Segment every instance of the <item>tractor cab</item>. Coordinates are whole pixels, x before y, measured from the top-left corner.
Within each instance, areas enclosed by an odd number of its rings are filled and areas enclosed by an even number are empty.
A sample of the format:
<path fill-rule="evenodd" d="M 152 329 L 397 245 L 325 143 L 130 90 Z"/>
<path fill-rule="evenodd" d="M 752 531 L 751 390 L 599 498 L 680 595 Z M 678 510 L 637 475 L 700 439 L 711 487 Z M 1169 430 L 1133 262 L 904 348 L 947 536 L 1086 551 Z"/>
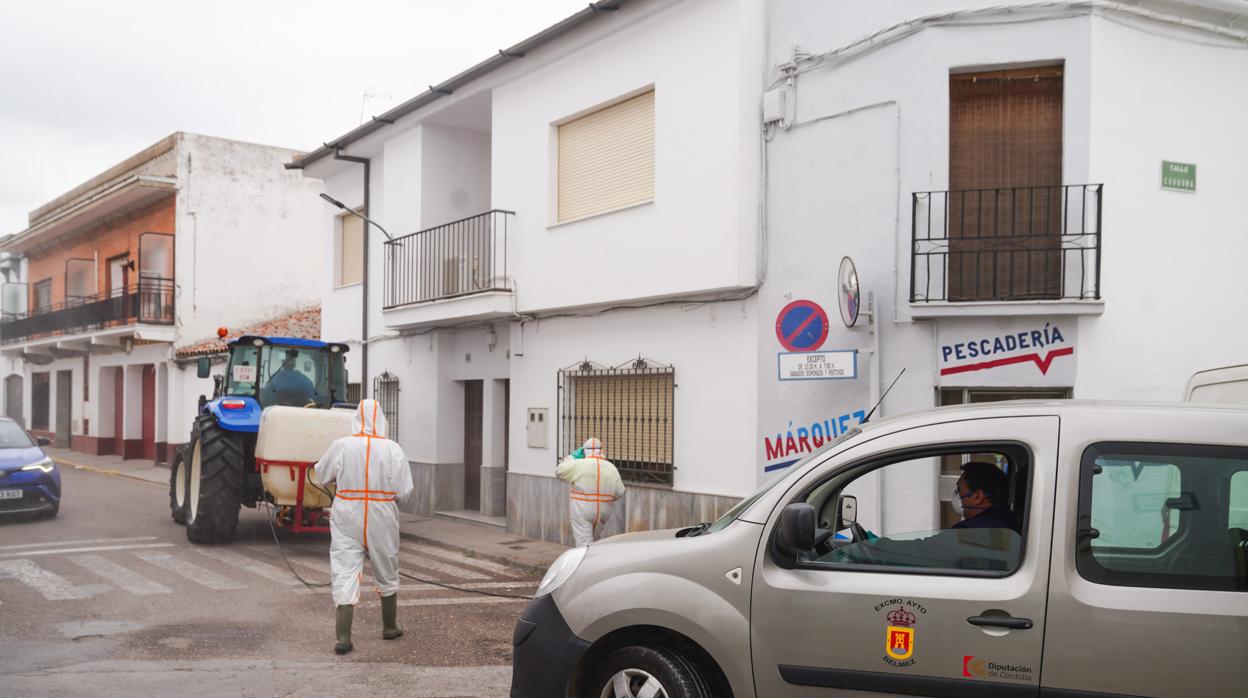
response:
<path fill-rule="evenodd" d="M 217 375 L 213 399 L 204 405 L 226 430 L 252 432 L 257 430 L 261 411 L 270 405 L 327 409 L 347 401 L 347 377 L 345 363 L 346 345 L 298 338 L 243 336 L 229 343 L 230 350 L 225 375 Z M 198 374 L 201 378 L 208 377 L 210 366 L 206 358 L 199 361 Z"/>

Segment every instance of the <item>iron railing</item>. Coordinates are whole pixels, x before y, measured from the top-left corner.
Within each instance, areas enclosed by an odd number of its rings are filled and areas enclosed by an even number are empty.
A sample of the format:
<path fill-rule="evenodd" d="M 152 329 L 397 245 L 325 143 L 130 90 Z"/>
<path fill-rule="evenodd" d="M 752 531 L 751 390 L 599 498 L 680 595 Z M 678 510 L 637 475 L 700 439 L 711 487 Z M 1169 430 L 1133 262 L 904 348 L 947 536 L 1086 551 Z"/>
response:
<path fill-rule="evenodd" d="M 170 325 L 174 323 L 175 286 L 173 278 L 146 278 L 127 288 L 88 297 L 76 296 L 63 303 L 55 304 L 26 313 L 6 313 L 0 321 L 0 343 L 7 344 L 23 341 L 35 337 L 71 333 L 132 323 Z"/>
<path fill-rule="evenodd" d="M 390 240 L 385 243 L 384 309 L 492 291 L 511 291 L 507 266 L 507 239 L 509 219 L 515 212 L 501 210 L 493 210 Z"/>
<path fill-rule="evenodd" d="M 910 297 L 912 303 L 948 301 L 1084 300 L 1101 298 L 1100 282 L 1103 184 L 916 192 L 912 196 L 912 231 Z"/>
<path fill-rule="evenodd" d="M 672 486 L 674 471 L 674 367 L 638 358 L 610 368 L 585 361 L 558 371 L 557 461 L 577 449 L 590 437 L 597 437 L 603 444 L 607 459 L 616 466 L 623 480 L 632 482 Z"/>

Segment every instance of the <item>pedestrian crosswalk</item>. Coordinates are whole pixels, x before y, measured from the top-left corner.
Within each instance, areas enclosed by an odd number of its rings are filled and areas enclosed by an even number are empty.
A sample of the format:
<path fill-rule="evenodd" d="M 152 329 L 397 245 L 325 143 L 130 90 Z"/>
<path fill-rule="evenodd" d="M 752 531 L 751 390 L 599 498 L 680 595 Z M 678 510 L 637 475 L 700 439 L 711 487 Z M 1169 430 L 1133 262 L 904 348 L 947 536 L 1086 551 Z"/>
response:
<path fill-rule="evenodd" d="M 292 575 L 286 561 L 311 583 L 328 582 L 330 570 L 326 545 L 303 542 L 286 546 L 287 561 L 274 545 L 199 546 L 162 542 L 153 537 L 105 538 L 0 546 L 0 604 L 83 601 L 107 595 L 128 595 L 152 599 L 193 591 L 235 593 L 261 588 L 282 589 L 302 595 L 331 593 L 328 587 L 307 587 Z M 537 582 L 534 576 L 489 560 L 478 559 L 438 547 L 404 540 L 400 547 L 400 570 L 410 576 L 401 581 L 401 606 L 445 606 L 518 603 L 533 592 Z M 371 585 L 369 566 L 365 564 L 365 588 Z"/>

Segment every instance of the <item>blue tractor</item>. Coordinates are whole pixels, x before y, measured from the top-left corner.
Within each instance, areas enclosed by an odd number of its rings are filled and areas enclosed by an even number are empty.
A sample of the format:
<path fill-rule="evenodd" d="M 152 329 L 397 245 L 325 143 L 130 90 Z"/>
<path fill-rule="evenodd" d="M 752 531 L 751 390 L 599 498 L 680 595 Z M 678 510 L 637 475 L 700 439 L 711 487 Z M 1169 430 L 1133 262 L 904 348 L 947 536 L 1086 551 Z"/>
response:
<path fill-rule="evenodd" d="M 305 424 L 304 434 L 325 432 L 313 422 L 318 418 L 309 411 L 355 406 L 347 403 L 346 344 L 283 337 L 242 336 L 230 342 L 225 374 L 214 376 L 214 395 L 210 401 L 202 396 L 189 443 L 177 453 L 171 466 L 170 504 L 173 520 L 186 525 L 188 540 L 194 543 L 224 543 L 234 539 L 241 505 L 253 508 L 265 502 L 278 506 L 278 521 L 299 531 L 326 530 L 328 512 L 325 507 L 305 508 L 304 485 L 325 491 L 312 483 L 308 472 L 316 457 L 272 462 L 257 458 L 257 443 L 261 438 L 262 416 L 269 407 L 281 407 Z M 275 492 L 268 475 L 270 468 L 290 468 L 290 480 L 298 486 L 297 499 Z M 199 359 L 198 377 L 208 378 L 211 371 L 209 358 Z M 280 435 L 266 434 L 271 445 L 275 438 L 299 439 L 293 432 Z M 309 412 L 292 411 L 288 408 L 306 408 Z"/>

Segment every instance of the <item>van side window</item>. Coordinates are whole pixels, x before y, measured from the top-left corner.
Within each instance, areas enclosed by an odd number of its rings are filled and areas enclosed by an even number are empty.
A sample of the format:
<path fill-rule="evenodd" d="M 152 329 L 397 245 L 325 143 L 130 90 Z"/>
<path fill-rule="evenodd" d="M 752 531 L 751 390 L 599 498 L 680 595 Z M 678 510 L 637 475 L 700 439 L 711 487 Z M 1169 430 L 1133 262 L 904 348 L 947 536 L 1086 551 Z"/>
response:
<path fill-rule="evenodd" d="M 1076 561 L 1079 574 L 1090 582 L 1123 586 L 1235 591 L 1248 590 L 1248 449 L 1214 446 L 1132 443 L 1106 443 L 1090 446 L 1085 452 L 1081 463 Z"/>
<path fill-rule="evenodd" d="M 945 448 L 860 466 L 847 475 L 838 476 L 816 486 L 801 500 L 815 507 L 818 545 L 798 558 L 797 565 L 810 569 L 830 568 L 877 572 L 915 572 L 1004 577 L 1018 569 L 1022 558 L 1028 495 L 1029 454 L 1019 446 L 976 445 L 958 449 Z M 904 505 L 892 494 L 927 495 L 928 506 Z M 844 520 L 847 511 L 853 511 L 853 521 Z M 842 506 L 848 498 L 854 501 L 850 507 Z"/>

